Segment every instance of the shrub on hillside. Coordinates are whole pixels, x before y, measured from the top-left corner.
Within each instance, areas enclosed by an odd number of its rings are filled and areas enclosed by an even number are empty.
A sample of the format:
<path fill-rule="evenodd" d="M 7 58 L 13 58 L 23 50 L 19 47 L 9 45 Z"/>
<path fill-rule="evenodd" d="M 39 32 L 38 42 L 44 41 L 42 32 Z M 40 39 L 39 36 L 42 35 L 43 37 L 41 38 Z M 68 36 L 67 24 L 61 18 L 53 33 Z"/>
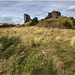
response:
<path fill-rule="evenodd" d="M 72 25 L 66 20 L 64 24 L 63 25 L 65 28 L 72 29 Z"/>
<path fill-rule="evenodd" d="M 36 17 L 34 18 L 33 18 L 30 24 L 30 26 L 33 26 L 37 24 L 38 22 L 38 18 Z"/>
<path fill-rule="evenodd" d="M 73 25 L 75 25 L 75 18 L 73 21 Z"/>
<path fill-rule="evenodd" d="M 73 25 L 75 25 L 75 19 L 72 17 L 70 17 L 71 21 L 72 19 Z"/>
<path fill-rule="evenodd" d="M 9 25 L 5 23 L 0 26 L 0 27 L 4 28 L 5 27 L 9 27 Z"/>
<path fill-rule="evenodd" d="M 75 18 L 71 17 L 69 18 L 72 20 Z"/>
<path fill-rule="evenodd" d="M 4 24 L 0 25 L 0 29 L 1 27 L 4 28 L 14 27 L 15 25 L 10 24 L 10 25 L 6 23 L 2 23 Z"/>
<path fill-rule="evenodd" d="M 42 22 L 44 19 L 41 19 Z"/>

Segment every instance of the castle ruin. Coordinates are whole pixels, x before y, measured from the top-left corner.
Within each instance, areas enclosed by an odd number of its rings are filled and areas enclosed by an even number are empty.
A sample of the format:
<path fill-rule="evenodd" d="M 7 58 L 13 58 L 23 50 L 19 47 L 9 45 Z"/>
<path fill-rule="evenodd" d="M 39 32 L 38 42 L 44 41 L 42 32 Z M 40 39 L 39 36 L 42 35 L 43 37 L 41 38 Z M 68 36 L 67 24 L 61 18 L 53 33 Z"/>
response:
<path fill-rule="evenodd" d="M 57 18 L 62 15 L 61 14 L 59 11 L 51 11 L 53 12 L 49 13 L 48 14 L 45 18 L 45 20 L 51 18 Z M 30 15 L 26 14 L 24 14 L 24 23 L 26 23 L 30 21 L 31 21 Z"/>
<path fill-rule="evenodd" d="M 61 14 L 59 11 L 51 11 L 53 12 L 47 14 L 49 15 L 45 17 L 45 19 L 54 18 L 59 18 L 57 17 L 62 15 Z"/>
<path fill-rule="evenodd" d="M 31 20 L 30 16 L 28 14 L 24 14 L 24 23 L 26 23 Z"/>

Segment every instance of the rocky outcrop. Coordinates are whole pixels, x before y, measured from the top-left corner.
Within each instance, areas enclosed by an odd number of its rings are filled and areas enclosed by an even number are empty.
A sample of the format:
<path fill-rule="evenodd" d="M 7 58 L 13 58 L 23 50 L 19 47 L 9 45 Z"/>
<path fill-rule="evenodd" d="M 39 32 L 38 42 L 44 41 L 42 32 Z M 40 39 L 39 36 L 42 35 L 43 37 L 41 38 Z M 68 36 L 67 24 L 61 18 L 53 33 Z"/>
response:
<path fill-rule="evenodd" d="M 57 17 L 62 15 L 61 14 L 59 11 L 51 11 L 53 12 L 47 14 L 49 15 L 45 17 L 45 19 L 54 18 L 59 18 Z"/>
<path fill-rule="evenodd" d="M 25 23 L 31 20 L 30 16 L 28 14 L 24 14 L 24 23 Z"/>

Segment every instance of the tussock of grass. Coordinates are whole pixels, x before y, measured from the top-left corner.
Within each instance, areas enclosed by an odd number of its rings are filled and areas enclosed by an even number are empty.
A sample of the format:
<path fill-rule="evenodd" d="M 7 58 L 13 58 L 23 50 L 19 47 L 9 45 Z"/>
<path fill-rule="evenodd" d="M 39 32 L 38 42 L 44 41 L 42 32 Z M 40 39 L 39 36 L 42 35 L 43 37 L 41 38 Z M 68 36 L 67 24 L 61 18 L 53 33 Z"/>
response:
<path fill-rule="evenodd" d="M 75 39 L 74 41 L 75 34 L 75 30 L 67 29 L 68 30 L 64 29 L 50 28 L 41 27 L 43 28 L 39 27 L 35 27 L 31 26 L 33 27 L 29 27 L 13 28 L 9 28 L 11 29 L 5 28 L 1 28 L 0 31 L 1 35 L 0 33 L 0 74 L 74 74 L 75 72 L 75 59 L 74 61 L 75 57 Z"/>

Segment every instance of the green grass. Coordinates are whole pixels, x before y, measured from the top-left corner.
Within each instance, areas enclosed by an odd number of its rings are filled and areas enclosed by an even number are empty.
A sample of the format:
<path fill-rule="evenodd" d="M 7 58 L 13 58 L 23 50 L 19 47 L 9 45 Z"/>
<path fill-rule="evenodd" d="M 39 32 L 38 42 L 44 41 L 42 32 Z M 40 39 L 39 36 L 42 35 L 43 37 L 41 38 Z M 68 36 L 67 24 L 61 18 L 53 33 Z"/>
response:
<path fill-rule="evenodd" d="M 75 43 L 75 31 L 73 30 L 67 29 L 69 30 L 63 29 L 58 29 L 41 27 L 25 27 L 20 28 L 10 28 L 9 31 L 7 27 L 6 29 L 1 28 L 0 33 L 1 33 L 0 36 L 0 74 L 17 74 L 15 75 L 20 74 L 75 74 L 75 45 L 74 47 Z"/>

